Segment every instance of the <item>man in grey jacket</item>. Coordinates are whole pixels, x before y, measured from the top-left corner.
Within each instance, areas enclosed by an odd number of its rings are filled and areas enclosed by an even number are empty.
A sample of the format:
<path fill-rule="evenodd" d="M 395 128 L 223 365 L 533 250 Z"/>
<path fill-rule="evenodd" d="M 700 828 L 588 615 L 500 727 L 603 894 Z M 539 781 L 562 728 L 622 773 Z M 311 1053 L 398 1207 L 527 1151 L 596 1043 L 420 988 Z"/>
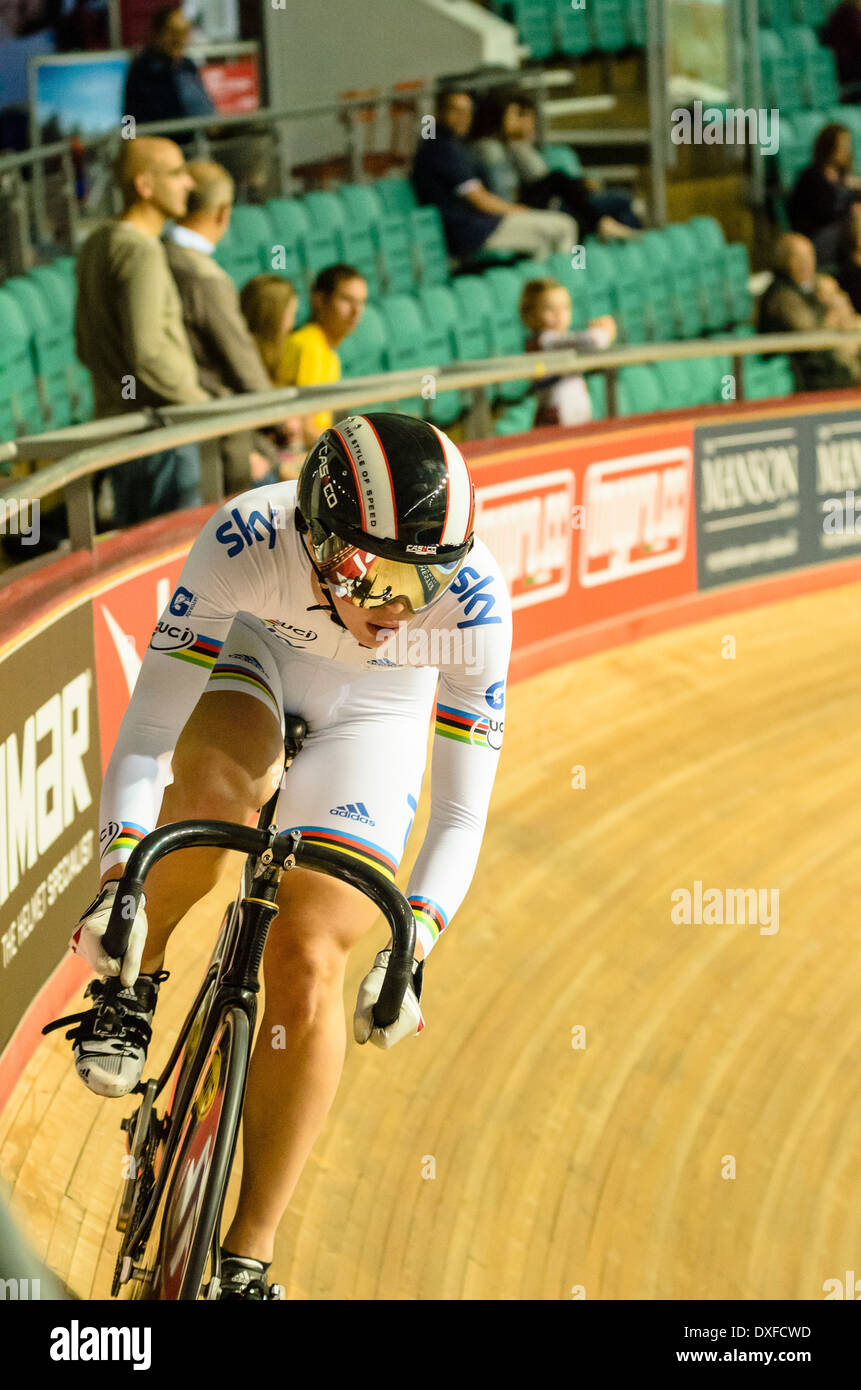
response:
<path fill-rule="evenodd" d="M 225 167 L 210 161 L 193 161 L 186 166 L 193 180 L 185 215 L 172 226 L 166 236 L 166 255 L 180 294 L 184 324 L 196 363 L 201 385 L 214 396 L 271 390 L 273 386 L 241 310 L 238 292 L 229 274 L 212 258 L 217 245 L 228 230 L 234 195 L 234 181 Z M 273 442 L 263 433 L 249 431 L 226 436 L 221 445 L 227 491 L 238 492 L 266 479 L 278 481 L 279 454 Z"/>

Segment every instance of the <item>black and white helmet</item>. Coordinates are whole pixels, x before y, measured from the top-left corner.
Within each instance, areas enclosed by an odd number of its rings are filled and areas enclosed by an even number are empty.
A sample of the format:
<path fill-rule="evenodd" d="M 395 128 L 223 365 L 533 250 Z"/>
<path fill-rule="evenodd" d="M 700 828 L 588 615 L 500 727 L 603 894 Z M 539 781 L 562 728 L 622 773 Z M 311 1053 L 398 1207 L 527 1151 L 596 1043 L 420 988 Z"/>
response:
<path fill-rule="evenodd" d="M 300 470 L 296 508 L 308 532 L 319 577 L 361 607 L 379 607 L 399 597 L 407 600 L 414 613 L 437 599 L 448 587 L 473 544 L 475 504 L 474 487 L 467 465 L 458 447 L 432 424 L 402 414 L 378 412 L 348 416 L 323 433 L 313 446 Z"/>

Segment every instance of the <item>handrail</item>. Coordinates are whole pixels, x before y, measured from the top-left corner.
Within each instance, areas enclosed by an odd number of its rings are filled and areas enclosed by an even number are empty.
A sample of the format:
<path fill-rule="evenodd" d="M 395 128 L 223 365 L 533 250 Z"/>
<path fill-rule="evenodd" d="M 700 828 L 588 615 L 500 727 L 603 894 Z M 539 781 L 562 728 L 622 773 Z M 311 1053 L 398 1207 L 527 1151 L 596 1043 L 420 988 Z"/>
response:
<path fill-rule="evenodd" d="M 437 79 L 429 79 L 406 91 L 393 88 L 374 95 L 340 100 L 308 106 L 263 107 L 248 112 L 232 114 L 216 112 L 200 116 L 136 124 L 136 135 L 173 134 L 252 124 L 307 119 L 317 116 L 340 115 L 356 110 L 400 104 L 423 97 L 436 89 Z M 0 155 L 0 175 L 7 170 L 57 157 L 70 148 L 69 139 L 47 145 L 34 146 L 31 150 Z M 86 150 L 98 148 L 121 139 L 120 129 L 121 117 L 117 116 L 117 129 L 80 140 L 80 148 Z M 546 87 L 545 74 L 512 70 L 519 87 Z M 472 88 L 499 85 L 505 80 L 499 71 L 483 75 L 475 74 L 469 79 Z"/>
<path fill-rule="evenodd" d="M 172 406 L 96 421 L 47 434 L 21 437 L 10 445 L 12 459 L 29 460 L 54 456 L 58 461 L 0 487 L 0 499 L 7 525 L 34 501 L 64 487 L 70 519 L 71 549 L 91 548 L 95 541 L 91 488 L 92 475 L 125 462 L 191 442 L 207 443 L 235 433 L 281 423 L 286 415 L 313 414 L 419 395 L 432 383 L 434 393 L 451 390 L 471 390 L 480 396 L 486 387 L 504 381 L 527 379 L 535 383 L 562 373 L 600 371 L 609 378 L 608 403 L 611 415 L 615 414 L 615 376 L 619 368 L 643 363 L 706 357 L 729 357 L 738 378 L 742 357 L 753 354 L 794 353 L 861 342 L 861 328 L 849 331 L 826 330 L 626 346 L 583 354 L 571 348 L 409 369 L 343 380 L 335 386 L 275 389 L 195 404 Z M 209 455 L 210 470 L 202 488 L 207 501 L 218 501 L 224 496 L 219 462 L 213 466 Z M 103 442 L 92 442 L 112 429 L 113 437 Z M 81 488 L 86 488 L 86 505 L 82 500 Z"/>

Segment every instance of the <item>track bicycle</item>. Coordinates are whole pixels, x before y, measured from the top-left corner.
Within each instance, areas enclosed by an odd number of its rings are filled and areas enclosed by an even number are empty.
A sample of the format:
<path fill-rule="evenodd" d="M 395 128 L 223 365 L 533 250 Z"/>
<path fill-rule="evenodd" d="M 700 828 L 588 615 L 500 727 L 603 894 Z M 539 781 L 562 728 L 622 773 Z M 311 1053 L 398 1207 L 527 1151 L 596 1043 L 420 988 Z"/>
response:
<path fill-rule="evenodd" d="M 246 854 L 238 894 L 226 909 L 208 969 L 160 1076 L 138 1082 L 141 1104 L 121 1125 L 127 1134 L 127 1169 L 116 1226 L 123 1236 L 111 1289 L 112 1297 L 154 1300 L 217 1299 L 220 1286 L 220 1236 L 223 1208 L 237 1141 L 257 1012 L 259 970 L 270 925 L 279 912 L 275 900 L 282 874 L 299 865 L 354 885 L 378 905 L 392 930 L 392 948 L 381 993 L 374 1009 L 374 1024 L 385 1028 L 397 1019 L 412 972 L 416 928 L 411 907 L 400 890 L 379 872 L 326 847 L 305 842 L 298 830 L 279 834 L 274 820 L 280 786 L 260 812 L 257 827 L 206 820 L 169 823 L 148 834 L 133 850 L 121 878 L 103 944 L 110 957 L 122 957 L 148 873 L 163 856 L 185 848 L 216 847 Z M 303 720 L 288 716 L 285 735 L 285 771 L 299 751 L 307 731 Z M 171 1081 L 170 1095 L 162 1114 L 155 1105 Z M 108 996 L 98 1008 L 109 1012 L 113 1006 Z M 274 1285 L 272 1297 L 283 1297 L 283 1290 Z"/>

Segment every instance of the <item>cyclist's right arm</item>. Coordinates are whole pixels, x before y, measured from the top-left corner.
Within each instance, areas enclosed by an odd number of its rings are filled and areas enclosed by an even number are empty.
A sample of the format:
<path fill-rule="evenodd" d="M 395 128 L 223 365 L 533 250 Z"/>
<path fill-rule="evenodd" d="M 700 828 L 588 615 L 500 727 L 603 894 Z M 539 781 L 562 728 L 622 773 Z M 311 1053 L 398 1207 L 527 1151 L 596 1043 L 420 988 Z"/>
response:
<path fill-rule="evenodd" d="M 247 504 L 234 499 L 217 511 L 196 538 L 173 593 L 155 628 L 104 776 L 100 804 L 100 867 L 102 882 L 118 876 L 137 842 L 156 825 L 163 792 L 171 777 L 171 761 L 178 737 L 203 691 L 237 611 L 263 612 L 267 590 L 266 541 L 226 542 L 227 527 L 238 540 L 242 535 L 230 513 L 237 509 L 246 517 L 263 499 L 252 494 Z"/>

